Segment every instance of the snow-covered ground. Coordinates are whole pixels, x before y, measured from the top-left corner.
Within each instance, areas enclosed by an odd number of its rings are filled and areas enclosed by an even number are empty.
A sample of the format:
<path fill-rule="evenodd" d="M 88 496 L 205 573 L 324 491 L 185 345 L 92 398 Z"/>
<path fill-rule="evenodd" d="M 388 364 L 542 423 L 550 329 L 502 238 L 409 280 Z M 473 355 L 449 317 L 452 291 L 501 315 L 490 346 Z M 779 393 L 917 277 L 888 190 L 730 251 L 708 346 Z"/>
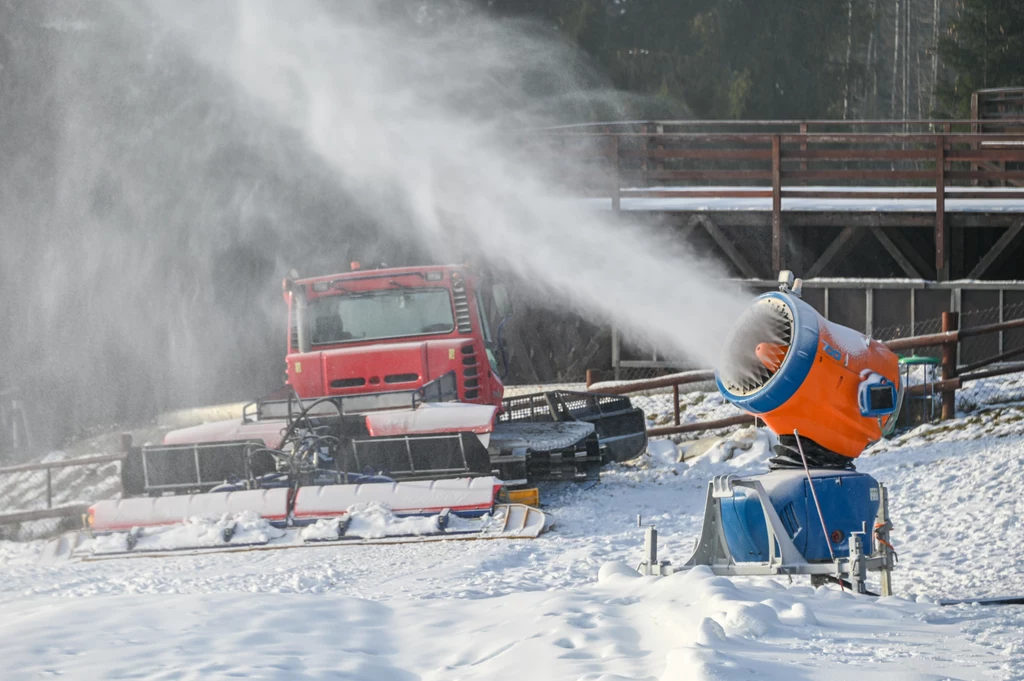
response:
<path fill-rule="evenodd" d="M 42 542 L 0 544 L 0 651 L 5 679 L 68 678 L 219 679 L 526 679 L 1024 679 L 1024 607 L 935 606 L 936 599 L 1024 593 L 1023 549 L 1024 407 L 979 412 L 949 424 L 927 426 L 889 442 L 862 458 L 858 466 L 889 485 L 900 563 L 894 579 L 898 597 L 879 600 L 783 580 L 717 578 L 702 570 L 660 579 L 634 576 L 642 539 L 635 516 L 659 526 L 662 556 L 682 562 L 697 535 L 706 483 L 714 473 L 762 471 L 767 457 L 767 437 L 749 428 L 679 464 L 678 446 L 660 440 L 640 465 L 609 468 L 598 485 L 544 487 L 541 492 L 556 527 L 538 540 L 459 542 L 389 546 L 322 547 L 298 550 L 117 560 L 48 566 L 34 564 Z"/>

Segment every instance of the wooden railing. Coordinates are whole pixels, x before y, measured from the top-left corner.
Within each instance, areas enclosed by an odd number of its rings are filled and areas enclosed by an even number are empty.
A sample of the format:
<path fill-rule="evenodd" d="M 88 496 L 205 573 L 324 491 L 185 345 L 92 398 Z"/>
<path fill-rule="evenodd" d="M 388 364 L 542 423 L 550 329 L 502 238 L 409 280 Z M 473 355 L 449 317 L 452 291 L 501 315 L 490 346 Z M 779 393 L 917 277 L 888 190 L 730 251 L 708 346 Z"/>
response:
<path fill-rule="evenodd" d="M 920 199 L 934 202 L 935 266 L 938 280 L 948 279 L 949 249 L 945 217 L 948 189 L 956 188 L 955 199 L 1024 199 L 1024 146 L 1024 133 L 976 133 L 977 121 L 669 121 L 614 123 L 564 127 L 532 132 L 548 153 L 601 166 L 605 179 L 589 190 L 592 194 L 610 197 L 613 210 L 620 210 L 622 198 L 771 198 L 772 270 L 786 269 L 782 202 L 783 198 L 838 199 Z M 1002 122 L 1024 126 L 1024 120 Z"/>

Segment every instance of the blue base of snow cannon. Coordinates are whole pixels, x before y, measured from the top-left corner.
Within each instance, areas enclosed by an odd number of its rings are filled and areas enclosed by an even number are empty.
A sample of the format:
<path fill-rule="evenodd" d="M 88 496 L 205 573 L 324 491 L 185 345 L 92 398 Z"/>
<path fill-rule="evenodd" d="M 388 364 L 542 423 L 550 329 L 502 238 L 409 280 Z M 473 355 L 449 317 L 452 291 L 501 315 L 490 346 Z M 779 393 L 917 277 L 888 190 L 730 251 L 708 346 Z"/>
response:
<path fill-rule="evenodd" d="M 810 471 L 829 537 L 823 531 L 805 470 L 785 468 L 750 478 L 761 482 L 787 533 L 807 562 L 831 561 L 829 544 L 836 558 L 849 557 L 849 540 L 852 532 L 865 532 L 865 553 L 873 552 L 873 528 L 879 506 L 879 485 L 870 475 L 844 470 L 820 469 Z M 745 489 L 737 488 L 733 497 L 721 499 L 722 528 L 731 554 L 737 562 L 767 562 L 769 558 L 768 536 L 764 511 L 756 495 Z"/>

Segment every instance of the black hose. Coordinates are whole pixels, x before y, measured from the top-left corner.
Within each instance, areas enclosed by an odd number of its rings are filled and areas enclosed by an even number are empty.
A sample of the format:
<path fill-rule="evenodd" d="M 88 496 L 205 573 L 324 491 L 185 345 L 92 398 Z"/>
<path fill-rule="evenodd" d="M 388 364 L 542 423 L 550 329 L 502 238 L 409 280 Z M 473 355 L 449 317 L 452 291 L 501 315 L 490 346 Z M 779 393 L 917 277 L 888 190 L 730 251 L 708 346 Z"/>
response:
<path fill-rule="evenodd" d="M 332 397 L 324 397 L 316 400 L 308 406 L 292 421 L 291 421 L 286 429 L 282 438 L 282 444 L 290 439 L 294 433 L 296 425 L 302 420 L 306 420 L 308 427 L 312 432 L 315 428 L 308 416 L 309 412 L 315 407 L 322 403 L 328 402 L 334 406 L 338 412 L 338 416 L 341 417 L 342 413 L 341 407 L 336 403 Z"/>
<path fill-rule="evenodd" d="M 826 580 L 832 583 L 839 584 L 844 587 L 850 589 L 852 593 L 854 591 L 853 586 L 850 582 L 844 579 L 842 579 L 830 574 L 825 576 Z M 875 597 L 879 597 L 879 594 L 865 590 L 863 594 Z"/>

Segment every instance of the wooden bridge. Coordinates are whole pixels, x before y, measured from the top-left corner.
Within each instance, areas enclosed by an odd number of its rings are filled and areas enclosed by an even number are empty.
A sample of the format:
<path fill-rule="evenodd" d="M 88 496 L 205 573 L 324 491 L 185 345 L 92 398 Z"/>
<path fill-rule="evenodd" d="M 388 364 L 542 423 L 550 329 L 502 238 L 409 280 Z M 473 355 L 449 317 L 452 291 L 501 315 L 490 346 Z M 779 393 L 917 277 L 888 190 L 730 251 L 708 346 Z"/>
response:
<path fill-rule="evenodd" d="M 1024 232 L 1024 117 L 1003 117 L 996 121 L 649 121 L 594 124 L 544 130 L 539 137 L 543 152 L 581 162 L 591 170 L 584 188 L 594 205 L 620 212 L 642 212 L 676 228 L 691 245 L 724 257 L 737 276 L 753 279 L 772 278 L 779 269 L 793 269 L 806 278 L 818 276 L 901 277 L 939 281 L 988 278 L 1024 279 L 1024 268 L 1008 260 Z"/>

